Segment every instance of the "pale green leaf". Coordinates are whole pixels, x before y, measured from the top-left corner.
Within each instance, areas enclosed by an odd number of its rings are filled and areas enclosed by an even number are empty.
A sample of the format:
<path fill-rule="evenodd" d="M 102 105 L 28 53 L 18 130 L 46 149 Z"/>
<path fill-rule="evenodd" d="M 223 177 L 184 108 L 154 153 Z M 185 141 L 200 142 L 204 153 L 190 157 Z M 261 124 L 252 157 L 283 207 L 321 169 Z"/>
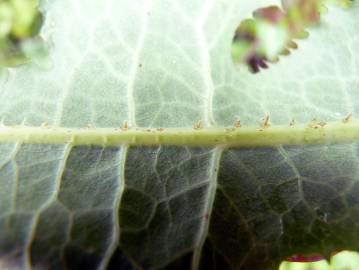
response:
<path fill-rule="evenodd" d="M 359 250 L 359 188 L 358 123 L 305 126 L 314 118 L 326 122 L 339 122 L 350 113 L 357 115 L 359 110 L 359 36 L 358 5 L 346 10 L 331 7 L 321 26 L 310 30 L 310 39 L 297 42 L 300 48 L 268 70 L 256 75 L 235 68 L 231 59 L 231 44 L 235 28 L 256 9 L 280 1 L 218 0 L 138 0 L 134 1 L 55 0 L 40 2 L 46 22 L 40 34 L 49 47 L 49 58 L 44 62 L 37 62 L 14 69 L 3 70 L 0 76 L 0 118 L 5 127 L 0 127 L 0 260 L 0 268 L 23 269 L 161 269 L 276 269 L 284 258 L 298 253 L 307 254 L 320 253 L 327 256 L 334 251 L 344 249 Z M 259 132 L 261 120 L 268 113 L 272 126 Z M 221 127 L 231 127 L 239 117 L 245 129 L 226 131 Z M 238 147 L 230 147 L 236 135 L 245 141 Z M 197 121 L 202 121 L 204 130 L 190 130 Z M 298 127 L 288 127 L 292 119 L 296 120 Z M 131 130 L 120 131 L 125 121 Z"/>

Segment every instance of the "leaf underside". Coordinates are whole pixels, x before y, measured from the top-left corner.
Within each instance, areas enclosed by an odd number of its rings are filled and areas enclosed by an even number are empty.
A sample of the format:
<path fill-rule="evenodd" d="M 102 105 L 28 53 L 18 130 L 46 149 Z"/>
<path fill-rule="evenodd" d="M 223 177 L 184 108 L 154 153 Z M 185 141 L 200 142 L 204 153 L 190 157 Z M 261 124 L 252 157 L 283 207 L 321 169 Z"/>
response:
<path fill-rule="evenodd" d="M 229 149 L 222 146 L 204 148 L 164 146 L 145 147 L 124 145 L 120 147 L 76 146 L 70 144 L 29 144 L 18 142 L 0 144 L 0 268 L 45 269 L 276 269 L 281 260 L 294 254 L 308 254 L 319 253 L 329 257 L 331 252 L 343 249 L 359 250 L 359 151 L 358 142 L 331 144 Z M 230 51 L 233 34 L 240 21 L 248 17 L 255 8 L 278 3 L 274 1 L 156 0 L 121 1 L 55 0 L 42 2 L 45 21 L 41 36 L 50 45 L 49 66 L 35 63 L 15 69 L 2 70 L 0 77 L 0 117 L 5 125 L 40 126 L 44 121 L 55 127 L 78 128 L 90 124 L 95 127 L 119 127 L 125 120 L 133 127 L 190 127 L 201 119 L 205 127 L 231 126 L 238 117 L 246 125 L 256 125 L 265 114 L 270 114 L 272 125 L 284 125 L 294 119 L 299 123 L 306 123 L 315 117 L 323 121 L 338 121 L 350 113 L 359 114 L 359 36 L 358 5 L 347 11 L 331 7 L 320 28 L 311 29 L 309 40 L 298 42 L 299 50 L 257 75 L 233 67 Z"/>

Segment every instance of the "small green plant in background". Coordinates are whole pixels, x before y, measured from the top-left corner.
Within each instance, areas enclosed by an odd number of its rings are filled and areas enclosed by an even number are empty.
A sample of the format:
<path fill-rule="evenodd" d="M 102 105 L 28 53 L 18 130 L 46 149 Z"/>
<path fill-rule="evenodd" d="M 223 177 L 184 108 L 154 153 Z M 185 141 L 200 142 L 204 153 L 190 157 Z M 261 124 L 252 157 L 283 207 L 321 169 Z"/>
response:
<path fill-rule="evenodd" d="M 357 252 L 343 251 L 331 257 L 329 264 L 326 260 L 315 262 L 308 263 L 290 262 L 283 262 L 278 270 L 359 270 L 359 255 Z"/>
<path fill-rule="evenodd" d="M 38 0 L 0 0 L 0 66 L 14 66 L 25 63 L 29 61 L 28 54 L 33 51 L 41 45 L 39 39 L 35 38 L 39 31 L 42 21 L 42 16 L 38 9 Z"/>

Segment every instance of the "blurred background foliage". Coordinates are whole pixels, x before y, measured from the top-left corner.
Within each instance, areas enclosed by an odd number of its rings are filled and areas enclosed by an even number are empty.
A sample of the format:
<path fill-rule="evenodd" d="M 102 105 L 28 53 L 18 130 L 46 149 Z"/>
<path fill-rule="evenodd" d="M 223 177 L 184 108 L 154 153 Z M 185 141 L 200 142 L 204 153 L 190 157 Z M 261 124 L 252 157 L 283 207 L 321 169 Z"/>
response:
<path fill-rule="evenodd" d="M 320 16 L 327 12 L 326 4 L 333 4 L 338 5 L 344 8 L 350 8 L 356 0 L 282 0 L 282 7 L 272 6 L 261 8 L 253 12 L 253 17 L 242 21 L 236 31 L 233 39 L 232 56 L 236 65 L 247 65 L 251 72 L 255 73 L 259 72 L 261 68 L 268 68 L 268 63 L 274 63 L 279 61 L 279 56 L 290 54 L 290 50 L 297 49 L 298 46 L 295 40 L 308 38 L 309 34 L 306 29 L 312 27 L 320 27 Z"/>
<path fill-rule="evenodd" d="M 8 66 L 6 67 L 16 66 L 28 62 L 31 54 L 38 53 L 43 50 L 41 39 L 37 36 L 42 24 L 43 18 L 38 8 L 38 0 L 0 0 L 0 66 Z"/>
<path fill-rule="evenodd" d="M 308 263 L 294 262 L 283 262 L 278 270 L 359 270 L 359 254 L 355 252 L 343 251 L 331 257 L 329 264 L 326 260 Z"/>

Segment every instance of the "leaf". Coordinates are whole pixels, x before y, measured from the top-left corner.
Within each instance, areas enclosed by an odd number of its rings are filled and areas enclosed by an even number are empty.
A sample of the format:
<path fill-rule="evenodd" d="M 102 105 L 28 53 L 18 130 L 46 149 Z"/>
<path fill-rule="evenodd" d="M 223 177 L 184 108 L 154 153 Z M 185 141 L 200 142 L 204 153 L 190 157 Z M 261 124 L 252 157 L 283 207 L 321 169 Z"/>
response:
<path fill-rule="evenodd" d="M 275 269 L 283 259 L 294 254 L 330 253 L 341 249 L 358 250 L 358 146 L 357 123 L 306 126 L 315 117 L 325 122 L 338 122 L 350 113 L 358 114 L 359 69 L 357 5 L 346 11 L 331 7 L 320 28 L 312 29 L 308 40 L 298 42 L 299 50 L 264 72 L 256 75 L 233 68 L 230 51 L 232 38 L 237 25 L 255 9 L 272 4 L 277 1 L 195 1 L 191 0 L 175 1 L 120 1 L 56 0 L 42 2 L 45 20 L 41 35 L 50 47 L 51 66 L 36 63 L 3 71 L 0 78 L 0 117 L 5 126 L 0 131 L 0 268 L 47 269 L 161 269 Z M 271 127 L 258 132 L 260 121 L 266 114 L 270 115 Z M 239 117 L 244 127 L 234 131 L 222 129 L 233 125 Z M 244 140 L 241 147 L 230 147 L 237 135 Z M 199 120 L 203 126 L 203 130 L 190 130 Z M 292 119 L 296 120 L 298 127 L 287 126 Z"/>

